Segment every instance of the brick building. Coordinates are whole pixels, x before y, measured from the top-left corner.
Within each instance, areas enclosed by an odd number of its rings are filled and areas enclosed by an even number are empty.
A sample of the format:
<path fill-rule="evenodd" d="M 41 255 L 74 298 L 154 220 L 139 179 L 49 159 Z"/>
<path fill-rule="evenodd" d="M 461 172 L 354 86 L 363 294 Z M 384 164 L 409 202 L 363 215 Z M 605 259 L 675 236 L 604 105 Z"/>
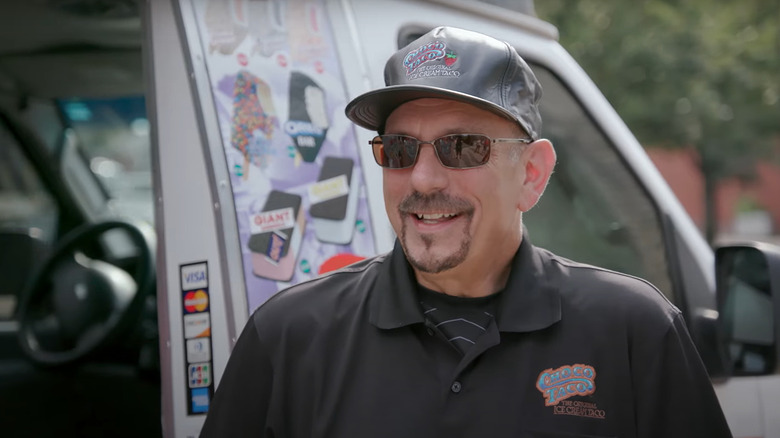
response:
<path fill-rule="evenodd" d="M 761 161 L 755 167 L 755 178 L 749 181 L 732 178 L 720 183 L 716 191 L 716 211 L 718 223 L 718 235 L 728 237 L 741 237 L 780 242 L 780 165 Z M 703 175 L 697 164 L 698 160 L 697 151 L 690 149 L 676 149 L 648 148 L 647 152 L 700 230 L 704 230 L 706 217 Z"/>

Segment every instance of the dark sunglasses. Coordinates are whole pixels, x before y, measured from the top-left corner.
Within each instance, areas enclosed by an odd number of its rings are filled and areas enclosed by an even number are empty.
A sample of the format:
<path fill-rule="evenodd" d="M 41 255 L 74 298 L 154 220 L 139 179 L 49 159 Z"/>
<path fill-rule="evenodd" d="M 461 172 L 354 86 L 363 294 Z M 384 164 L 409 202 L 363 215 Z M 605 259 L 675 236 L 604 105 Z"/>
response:
<path fill-rule="evenodd" d="M 526 144 L 533 143 L 530 138 L 501 138 L 493 139 L 485 135 L 477 134 L 452 134 L 443 136 L 431 141 L 421 141 L 413 137 L 405 135 L 390 134 L 377 136 L 368 143 L 372 146 L 375 161 L 382 167 L 394 169 L 402 169 L 411 167 L 415 164 L 421 144 L 431 144 L 442 166 L 453 169 L 464 169 L 482 166 L 488 162 L 490 155 L 491 145 L 500 142 L 518 142 Z"/>

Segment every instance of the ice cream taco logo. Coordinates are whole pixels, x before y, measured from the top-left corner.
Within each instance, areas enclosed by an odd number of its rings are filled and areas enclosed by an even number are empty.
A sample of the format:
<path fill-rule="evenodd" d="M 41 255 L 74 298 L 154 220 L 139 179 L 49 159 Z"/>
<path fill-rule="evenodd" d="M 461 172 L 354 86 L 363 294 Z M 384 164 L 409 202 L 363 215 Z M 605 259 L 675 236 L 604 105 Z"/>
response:
<path fill-rule="evenodd" d="M 595 381 L 596 373 L 594 368 L 590 365 L 578 364 L 572 365 L 565 365 L 555 369 L 549 368 L 541 372 L 538 377 L 536 387 L 544 396 L 546 406 L 553 406 L 564 400 L 574 396 L 585 396 L 595 393 Z"/>
<path fill-rule="evenodd" d="M 445 57 L 445 52 L 446 44 L 436 41 L 431 43 L 420 46 L 419 48 L 410 52 L 404 57 L 403 64 L 406 69 L 406 74 L 411 75 L 418 67 L 427 62 L 437 60 Z"/>

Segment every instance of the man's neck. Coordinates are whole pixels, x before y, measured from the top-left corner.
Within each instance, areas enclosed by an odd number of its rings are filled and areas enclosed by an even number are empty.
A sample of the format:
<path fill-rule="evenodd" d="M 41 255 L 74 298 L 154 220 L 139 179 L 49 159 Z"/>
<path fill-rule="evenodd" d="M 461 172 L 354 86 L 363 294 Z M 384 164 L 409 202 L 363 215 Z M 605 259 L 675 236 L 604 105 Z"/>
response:
<path fill-rule="evenodd" d="M 432 290 L 454 296 L 475 298 L 490 295 L 505 288 L 511 270 L 512 256 L 501 263 L 482 263 L 481 266 L 465 263 L 451 269 L 438 273 L 427 273 L 415 269 L 415 277 L 420 285 Z"/>

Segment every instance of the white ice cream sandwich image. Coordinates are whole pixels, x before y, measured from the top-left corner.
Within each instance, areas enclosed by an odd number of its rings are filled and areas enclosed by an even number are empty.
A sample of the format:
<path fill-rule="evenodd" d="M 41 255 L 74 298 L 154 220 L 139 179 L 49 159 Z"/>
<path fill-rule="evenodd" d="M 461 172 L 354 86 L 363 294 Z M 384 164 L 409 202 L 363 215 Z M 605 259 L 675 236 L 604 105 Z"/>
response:
<path fill-rule="evenodd" d="M 272 190 L 267 198 L 262 211 L 250 216 L 250 227 L 251 235 L 247 245 L 251 252 L 253 272 L 256 276 L 279 281 L 289 281 L 293 275 L 305 225 L 305 219 L 301 205 L 301 196 L 276 190 Z"/>
<path fill-rule="evenodd" d="M 307 75 L 293 70 L 290 77 L 289 96 L 289 118 L 284 127 L 286 132 L 292 139 L 303 161 L 310 163 L 315 161 L 326 137 L 330 124 L 327 112 L 325 91 Z"/>
<path fill-rule="evenodd" d="M 354 165 L 353 159 L 333 157 L 325 157 L 317 182 L 309 186 L 308 192 L 310 204 L 310 212 L 317 239 L 323 242 L 339 244 L 350 244 L 354 232 L 358 199 L 358 183 L 353 171 Z"/>

